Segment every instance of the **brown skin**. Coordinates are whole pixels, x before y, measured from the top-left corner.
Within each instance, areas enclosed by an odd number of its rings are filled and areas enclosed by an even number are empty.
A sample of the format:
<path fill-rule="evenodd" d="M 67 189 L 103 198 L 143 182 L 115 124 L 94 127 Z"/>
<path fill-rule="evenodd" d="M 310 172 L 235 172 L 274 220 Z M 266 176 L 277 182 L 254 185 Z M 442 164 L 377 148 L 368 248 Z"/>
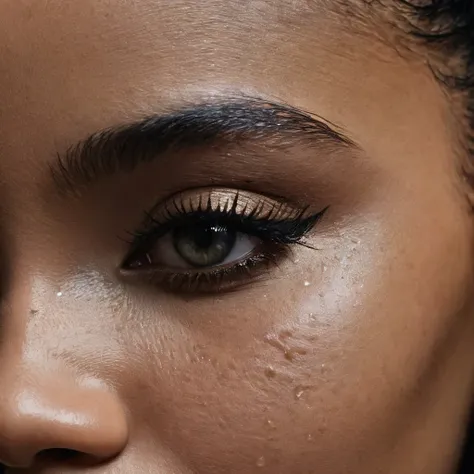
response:
<path fill-rule="evenodd" d="M 473 224 L 458 170 L 460 158 L 450 128 L 447 99 L 419 55 L 404 56 L 375 32 L 322 5 L 303 2 L 174 1 L 146 0 L 130 2 L 0 0 L 0 196 L 3 302 L 0 354 L 0 458 L 9 473 L 140 473 L 453 474 L 474 393 Z M 306 239 L 313 248 L 298 246 L 263 274 L 222 293 L 174 293 L 118 270 L 130 247 L 119 237 L 140 226 L 144 211 L 186 189 L 197 199 L 211 184 L 227 195 L 235 190 L 307 205 L 314 213 L 329 205 L 329 211 Z M 285 154 L 253 140 L 171 154 L 166 158 L 99 181 L 75 196 L 59 192 L 49 170 L 56 153 L 105 128 L 237 93 L 282 102 L 311 112 L 338 126 L 359 146 L 330 151 L 323 145 L 307 146 L 295 139 Z M 83 453 L 67 456 L 66 449 Z"/>

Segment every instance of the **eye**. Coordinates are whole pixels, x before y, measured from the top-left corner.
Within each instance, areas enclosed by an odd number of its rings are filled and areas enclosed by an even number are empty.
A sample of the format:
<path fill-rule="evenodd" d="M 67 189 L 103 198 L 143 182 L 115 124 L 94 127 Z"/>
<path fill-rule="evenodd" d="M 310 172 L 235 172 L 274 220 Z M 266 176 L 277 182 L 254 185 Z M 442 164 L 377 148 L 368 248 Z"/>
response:
<path fill-rule="evenodd" d="M 279 263 L 289 256 L 290 248 L 299 245 L 309 247 L 305 239 L 323 216 L 328 207 L 314 214 L 309 213 L 307 207 L 297 207 L 283 201 L 249 192 L 222 188 L 186 190 L 173 196 L 155 206 L 146 216 L 141 228 L 128 234 L 133 236 L 131 247 L 120 268 L 123 277 L 137 282 L 142 281 L 164 290 L 175 292 L 197 292 L 208 293 L 223 292 L 246 286 L 255 281 L 271 277 L 272 271 L 280 268 Z"/>
<path fill-rule="evenodd" d="M 133 269 L 139 268 L 156 267 L 179 270 L 200 270 L 237 264 L 244 261 L 254 253 L 261 243 L 259 238 L 238 231 L 224 225 L 203 223 L 186 226 L 181 226 L 171 230 L 157 240 L 146 250 L 134 255 L 128 266 Z"/>

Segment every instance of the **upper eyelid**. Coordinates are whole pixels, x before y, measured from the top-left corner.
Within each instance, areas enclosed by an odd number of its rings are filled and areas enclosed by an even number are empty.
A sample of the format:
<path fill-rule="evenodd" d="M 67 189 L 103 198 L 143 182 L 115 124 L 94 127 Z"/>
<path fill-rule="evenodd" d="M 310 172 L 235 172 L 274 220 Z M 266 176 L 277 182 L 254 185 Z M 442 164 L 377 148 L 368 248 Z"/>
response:
<path fill-rule="evenodd" d="M 150 212 L 146 213 L 146 217 L 161 215 L 165 220 L 180 215 L 190 214 L 194 212 L 211 212 L 232 213 L 243 215 L 263 215 L 268 214 L 269 218 L 278 217 L 283 217 L 288 218 L 292 216 L 297 217 L 300 213 L 304 213 L 309 207 L 308 205 L 299 205 L 287 202 L 282 197 L 272 197 L 262 194 L 242 190 L 221 188 L 216 187 L 203 190 L 191 190 L 174 195 L 154 206 Z M 159 222 L 160 217 L 154 217 L 155 222 Z"/>
<path fill-rule="evenodd" d="M 209 221 L 212 219 L 225 219 L 228 223 L 232 221 L 236 224 L 241 224 L 243 229 L 245 223 L 269 222 L 278 223 L 290 220 L 296 220 L 300 217 L 296 215 L 293 217 L 274 219 L 268 216 L 246 215 L 217 209 L 208 211 L 206 210 L 196 210 L 188 212 L 171 215 L 164 221 L 157 220 L 149 213 L 147 217 L 147 220 L 139 234 L 151 233 L 150 238 L 159 238 L 174 228 L 182 224 L 189 224 L 195 217 L 197 221 Z"/>
<path fill-rule="evenodd" d="M 186 201 L 184 193 L 180 193 L 169 198 L 163 202 L 153 207 L 151 211 L 145 212 L 145 218 L 141 228 L 143 233 L 148 231 L 150 227 L 159 228 L 164 232 L 181 220 L 189 220 L 197 216 L 213 216 L 219 218 L 240 218 L 269 221 L 296 220 L 302 218 L 308 210 L 308 206 L 296 206 L 267 196 L 236 190 L 223 190 L 218 188 L 206 191 L 206 195 L 197 193 L 189 193 L 190 198 Z M 224 200 L 215 200 L 213 206 L 211 196 L 227 193 Z M 198 204 L 193 204 L 192 197 L 197 197 Z M 243 199 L 243 204 L 238 200 Z"/>

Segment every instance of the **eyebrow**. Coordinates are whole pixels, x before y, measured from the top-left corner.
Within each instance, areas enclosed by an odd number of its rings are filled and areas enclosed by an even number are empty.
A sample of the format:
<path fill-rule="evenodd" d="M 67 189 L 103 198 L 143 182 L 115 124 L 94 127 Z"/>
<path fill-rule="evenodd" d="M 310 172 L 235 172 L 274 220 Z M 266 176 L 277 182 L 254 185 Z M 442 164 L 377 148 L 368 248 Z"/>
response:
<path fill-rule="evenodd" d="M 59 154 L 51 166 L 53 179 L 60 190 L 69 194 L 76 194 L 78 190 L 106 176 L 119 172 L 131 172 L 140 164 L 158 160 L 169 153 L 201 147 L 211 146 L 221 143 L 235 143 L 250 141 L 271 143 L 272 149 L 279 146 L 283 148 L 302 141 L 312 144 L 327 144 L 358 148 L 356 144 L 342 132 L 340 128 L 328 121 L 297 108 L 282 103 L 270 102 L 265 100 L 245 98 L 203 103 L 183 108 L 170 113 L 151 116 L 136 122 L 106 129 L 95 133 L 67 149 L 64 153 Z"/>

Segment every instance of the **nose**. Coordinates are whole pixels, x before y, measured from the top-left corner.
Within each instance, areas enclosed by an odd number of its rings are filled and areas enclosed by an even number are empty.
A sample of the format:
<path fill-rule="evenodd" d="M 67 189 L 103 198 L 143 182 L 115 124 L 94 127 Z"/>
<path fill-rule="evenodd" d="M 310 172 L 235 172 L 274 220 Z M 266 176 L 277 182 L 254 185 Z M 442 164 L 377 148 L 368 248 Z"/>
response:
<path fill-rule="evenodd" d="M 37 373 L 31 376 L 2 381 L 0 391 L 0 463 L 10 467 L 23 468 L 31 468 L 38 462 L 58 462 L 66 457 L 71 463 L 71 457 L 81 461 L 100 463 L 117 456 L 126 445 L 128 433 L 126 416 L 121 404 L 112 391 L 96 381 L 84 379 L 80 380 L 69 375 L 58 373 L 53 376 L 41 376 Z"/>

